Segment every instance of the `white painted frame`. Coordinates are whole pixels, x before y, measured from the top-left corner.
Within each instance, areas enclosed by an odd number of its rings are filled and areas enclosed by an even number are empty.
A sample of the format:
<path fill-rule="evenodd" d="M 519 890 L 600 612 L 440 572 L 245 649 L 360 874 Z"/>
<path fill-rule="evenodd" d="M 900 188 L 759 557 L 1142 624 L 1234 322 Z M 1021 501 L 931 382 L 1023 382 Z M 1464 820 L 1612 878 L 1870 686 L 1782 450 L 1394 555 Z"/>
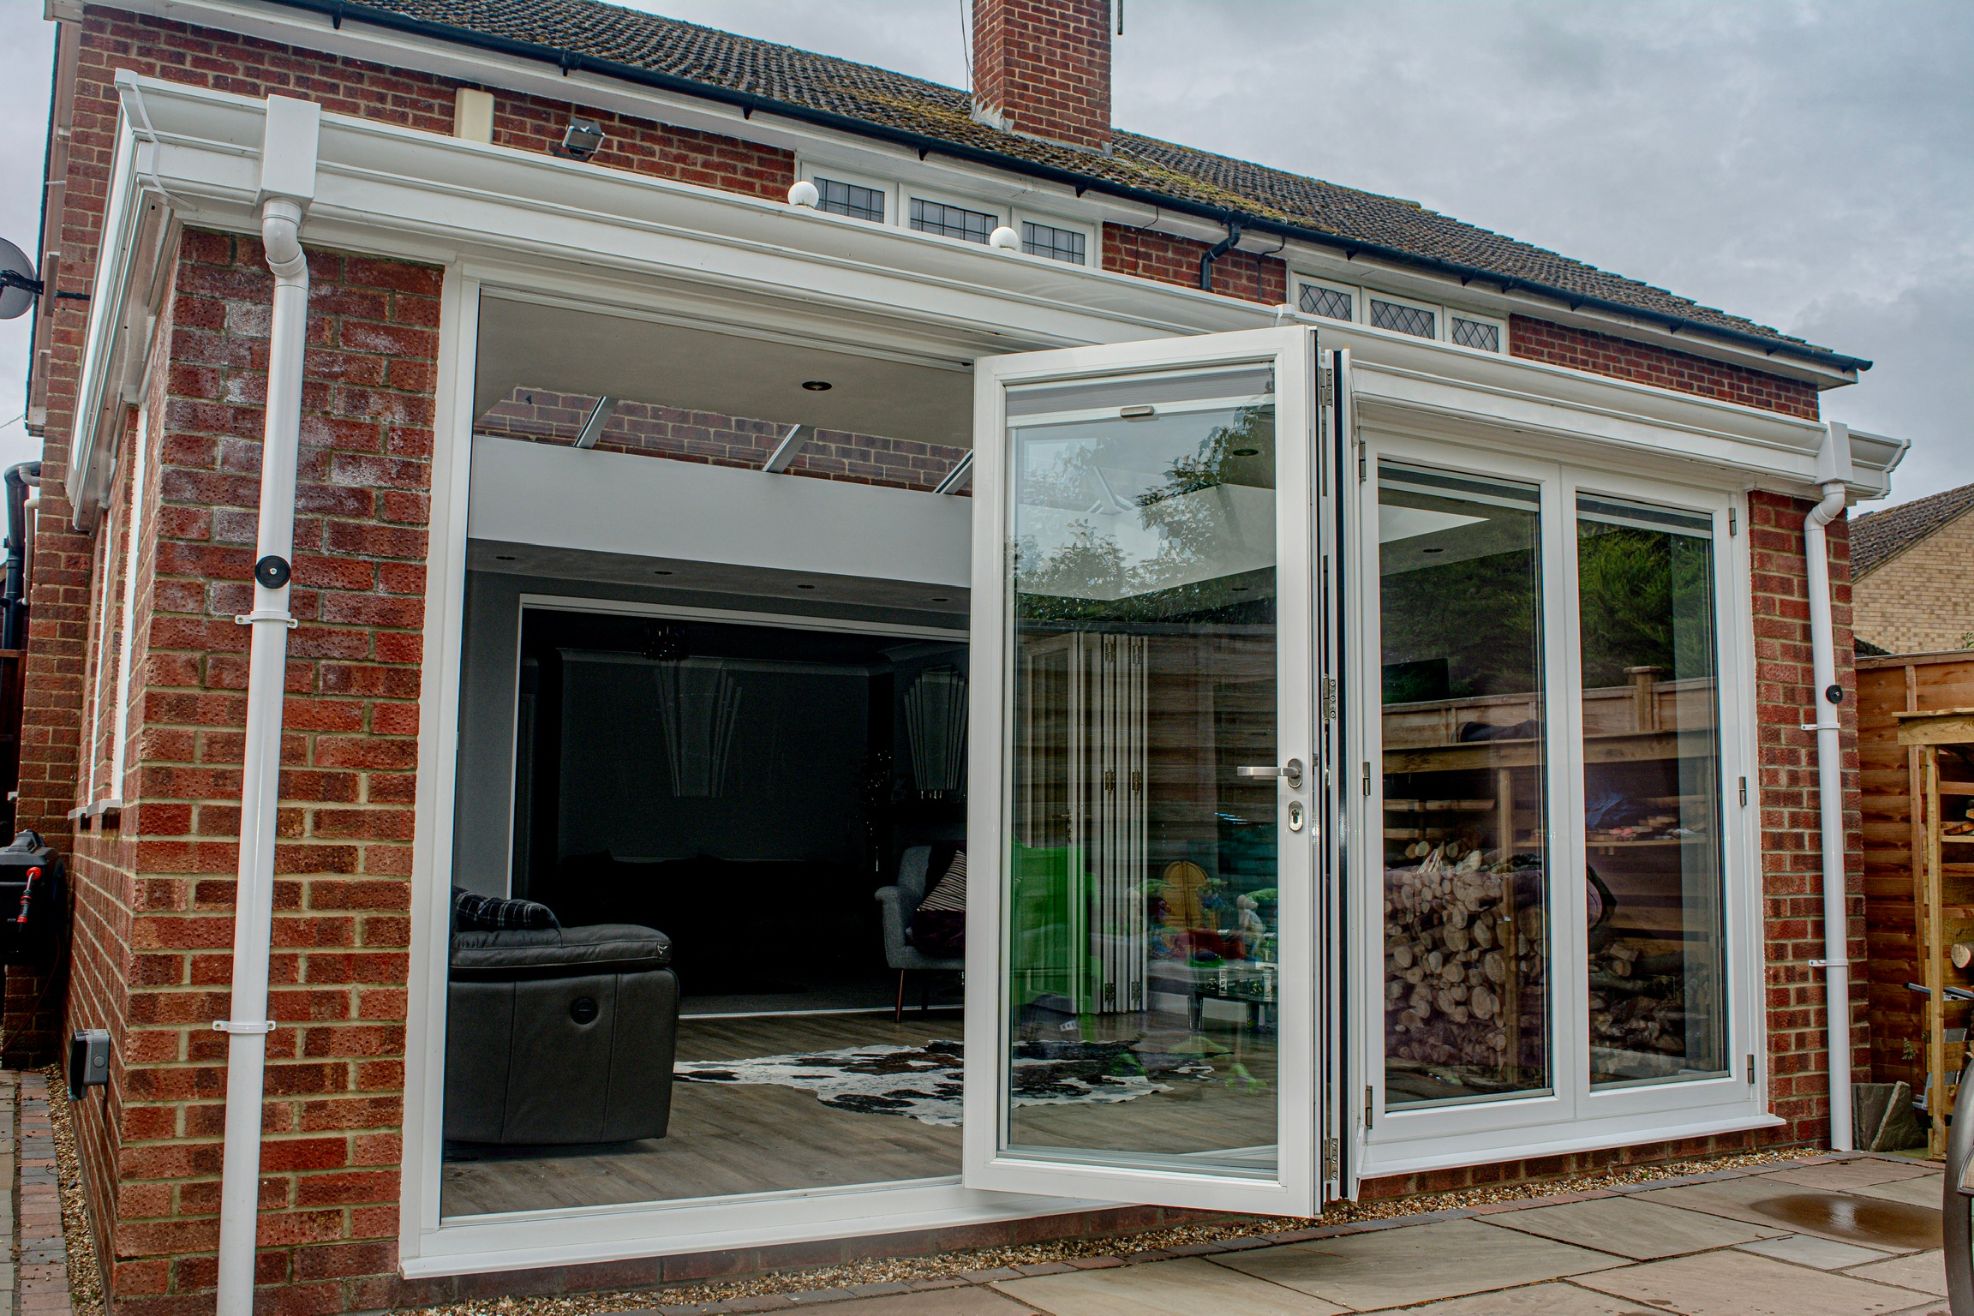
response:
<path fill-rule="evenodd" d="M 1317 421 L 1316 332 L 1307 327 L 989 357 L 976 364 L 974 525 L 968 834 L 977 876 L 968 889 L 966 968 L 964 1180 L 970 1187 L 1273 1214 L 1311 1215 L 1320 1204 L 1318 1056 L 1327 1054 L 1326 1029 L 1315 1008 L 1319 937 L 1315 898 L 1319 827 L 1290 832 L 1284 819 L 1292 802 L 1317 815 L 1313 803 L 1321 773 L 1314 717 L 1314 450 Z M 1009 623 L 1007 390 L 1014 385 L 1092 380 L 1162 370 L 1203 370 L 1254 362 L 1274 366 L 1277 411 L 1278 751 L 1311 765 L 1300 788 L 1278 779 L 1281 937 L 1276 1175 L 1271 1179 L 1079 1158 L 1073 1153 L 1026 1153 L 1008 1146 L 1009 1104 L 1004 1072 L 1009 1040 L 1003 973 L 1010 961 L 1002 898 L 1012 831 L 1008 719 L 1012 629 Z"/>
<path fill-rule="evenodd" d="M 1482 447 L 1373 430 L 1364 433 L 1366 476 L 1359 484 L 1353 684 L 1361 693 L 1353 724 L 1367 779 L 1352 834 L 1366 838 L 1353 858 L 1358 890 L 1381 890 L 1383 792 L 1378 623 L 1378 462 L 1382 457 L 1459 474 L 1534 484 L 1540 491 L 1545 690 L 1546 828 L 1550 841 L 1548 986 L 1550 1087 L 1547 1092 L 1424 1107 L 1386 1109 L 1383 1070 L 1383 902 L 1367 901 L 1351 934 L 1356 948 L 1360 1077 L 1366 1095 L 1363 1175 L 1377 1177 L 1493 1160 L 1685 1138 L 1779 1124 L 1768 1112 L 1755 730 L 1751 707 L 1754 682 L 1748 548 L 1736 527 L 1746 516 L 1739 490 L 1674 483 L 1620 470 L 1595 471 L 1565 459 L 1533 459 Z M 1579 617 L 1576 575 L 1576 497 L 1581 491 L 1706 514 L 1713 523 L 1721 845 L 1728 1075 L 1591 1090 L 1588 1083 L 1587 912 L 1583 883 L 1568 880 L 1584 849 Z M 1750 785 L 1746 805 L 1737 796 L 1742 779 Z"/>
<path fill-rule="evenodd" d="M 1363 324 L 1365 291 L 1362 287 L 1292 271 L 1290 278 L 1290 301 L 1300 313 L 1325 321 L 1333 320 L 1337 323 Z M 1352 314 L 1347 318 L 1327 317 L 1314 312 L 1302 311 L 1300 301 L 1302 289 L 1306 284 L 1350 297 Z"/>
<path fill-rule="evenodd" d="M 1433 341 L 1490 356 L 1508 356 L 1510 349 L 1509 320 L 1500 314 L 1470 310 L 1455 304 L 1434 302 L 1407 295 L 1389 293 L 1377 288 L 1354 284 L 1292 268 L 1289 277 L 1290 303 L 1300 309 L 1301 290 L 1305 284 L 1351 296 L 1353 315 L 1347 320 L 1334 321 L 1370 327 L 1369 302 L 1371 298 L 1434 313 L 1436 332 L 1430 340 L 1411 335 L 1399 335 L 1417 341 Z M 1496 327 L 1501 347 L 1495 353 L 1455 344 L 1452 337 L 1452 321 L 1455 317 Z M 1316 316 L 1310 312 L 1300 313 L 1327 322 L 1332 317 Z M 1378 333 L 1394 333 L 1398 331 L 1377 329 Z"/>
<path fill-rule="evenodd" d="M 861 224 L 876 224 L 886 227 L 901 227 L 913 232 L 904 217 L 902 192 L 899 181 L 863 173 L 854 168 L 840 168 L 827 162 L 802 159 L 797 161 L 797 179 L 815 184 L 819 189 L 824 179 L 862 187 L 882 193 L 885 197 L 885 218 L 878 222 L 823 209 L 820 200 L 816 208 L 819 213 Z"/>
<path fill-rule="evenodd" d="M 1080 268 L 1096 269 L 1102 266 L 1101 226 L 1046 211 L 1017 205 L 1013 209 L 1009 222 L 1019 236 L 1024 222 L 1043 225 L 1062 231 L 1079 233 L 1085 237 L 1085 260 L 1081 263 Z M 1035 255 L 1024 250 L 1017 253 L 1033 259 L 1074 268 L 1080 267 L 1072 263 Z"/>

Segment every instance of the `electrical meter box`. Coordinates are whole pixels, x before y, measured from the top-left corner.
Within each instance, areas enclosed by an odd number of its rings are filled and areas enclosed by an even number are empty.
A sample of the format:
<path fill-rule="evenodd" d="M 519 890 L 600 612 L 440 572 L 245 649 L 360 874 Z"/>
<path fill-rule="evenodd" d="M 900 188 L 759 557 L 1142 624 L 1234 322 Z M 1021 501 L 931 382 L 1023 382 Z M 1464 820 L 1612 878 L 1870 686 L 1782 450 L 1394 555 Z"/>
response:
<path fill-rule="evenodd" d="M 10 845 L 0 849 L 0 964 L 34 964 L 49 961 L 56 953 L 66 917 L 63 860 L 36 832 L 22 830 Z"/>

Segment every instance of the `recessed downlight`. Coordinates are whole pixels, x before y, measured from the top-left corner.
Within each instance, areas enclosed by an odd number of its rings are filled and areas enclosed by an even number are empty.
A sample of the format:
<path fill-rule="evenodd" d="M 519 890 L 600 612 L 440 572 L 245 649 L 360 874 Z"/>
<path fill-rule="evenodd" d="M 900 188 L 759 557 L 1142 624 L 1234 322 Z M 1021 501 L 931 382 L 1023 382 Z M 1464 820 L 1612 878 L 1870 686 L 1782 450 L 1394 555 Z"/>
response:
<path fill-rule="evenodd" d="M 655 576 L 666 577 L 673 575 L 674 571 L 667 569 L 655 569 L 650 573 Z"/>
<path fill-rule="evenodd" d="M 804 390 L 814 392 L 824 392 L 832 389 L 833 385 L 830 381 L 822 380 L 807 380 L 800 385 Z"/>
<path fill-rule="evenodd" d="M 1442 553 L 1445 551 L 1443 547 L 1423 547 L 1420 552 L 1427 555 L 1434 555 Z"/>
<path fill-rule="evenodd" d="M 812 584 L 805 584 L 797 584 L 796 587 L 798 590 L 811 591 L 817 587 Z"/>
<path fill-rule="evenodd" d="M 936 603 L 945 603 L 950 601 L 950 596 L 932 596 L 929 601 Z"/>
<path fill-rule="evenodd" d="M 1260 449 L 1253 447 L 1242 447 L 1229 450 L 1232 455 L 1238 457 L 1253 457 L 1260 455 Z"/>
<path fill-rule="evenodd" d="M 503 562 L 512 562 L 517 560 L 516 556 L 512 555 L 495 555 L 495 560 Z"/>

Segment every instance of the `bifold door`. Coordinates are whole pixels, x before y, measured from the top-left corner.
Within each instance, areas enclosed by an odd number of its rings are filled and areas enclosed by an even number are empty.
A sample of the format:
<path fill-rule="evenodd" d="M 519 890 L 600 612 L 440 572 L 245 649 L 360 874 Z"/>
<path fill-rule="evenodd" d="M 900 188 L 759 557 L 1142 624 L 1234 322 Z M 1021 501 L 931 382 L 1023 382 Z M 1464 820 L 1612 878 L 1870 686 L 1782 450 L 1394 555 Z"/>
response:
<path fill-rule="evenodd" d="M 1323 842 L 1312 639 L 1317 367 L 1315 332 L 1301 327 L 1007 356 L 978 364 L 975 417 L 972 764 L 964 1157 L 969 1187 L 1262 1213 L 1309 1214 L 1319 1207 L 1319 1058 L 1331 1054 L 1318 1014 L 1316 857 Z"/>

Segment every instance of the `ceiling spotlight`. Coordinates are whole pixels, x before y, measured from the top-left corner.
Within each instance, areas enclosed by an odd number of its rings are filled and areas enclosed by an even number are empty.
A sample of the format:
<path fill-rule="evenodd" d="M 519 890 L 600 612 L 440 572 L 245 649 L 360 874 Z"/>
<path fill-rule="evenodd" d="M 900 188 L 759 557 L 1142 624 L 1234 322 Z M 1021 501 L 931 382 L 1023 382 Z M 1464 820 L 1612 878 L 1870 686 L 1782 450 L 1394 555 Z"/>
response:
<path fill-rule="evenodd" d="M 833 384 L 825 380 L 807 380 L 800 385 L 804 390 L 814 392 L 825 392 L 833 389 Z"/>
<path fill-rule="evenodd" d="M 817 587 L 812 584 L 805 584 L 797 584 L 796 587 L 798 590 L 811 591 Z"/>
<path fill-rule="evenodd" d="M 1238 457 L 1251 457 L 1258 456 L 1260 452 L 1259 448 L 1249 447 L 1243 447 L 1230 450 L 1231 455 Z"/>
<path fill-rule="evenodd" d="M 503 562 L 512 562 L 516 560 L 515 555 L 495 555 L 495 560 Z"/>
<path fill-rule="evenodd" d="M 555 149 L 555 153 L 579 161 L 586 161 L 592 158 L 604 143 L 605 135 L 597 120 L 580 117 L 572 117 L 565 129 L 561 142 Z"/>
<path fill-rule="evenodd" d="M 1425 547 L 1421 550 L 1423 554 L 1430 555 L 1439 554 L 1445 551 L 1443 547 Z"/>
<path fill-rule="evenodd" d="M 670 576 L 674 574 L 673 570 L 665 569 L 656 569 L 650 573 L 655 576 Z"/>
<path fill-rule="evenodd" d="M 948 596 L 932 596 L 929 601 L 936 603 L 943 603 L 951 601 Z"/>

